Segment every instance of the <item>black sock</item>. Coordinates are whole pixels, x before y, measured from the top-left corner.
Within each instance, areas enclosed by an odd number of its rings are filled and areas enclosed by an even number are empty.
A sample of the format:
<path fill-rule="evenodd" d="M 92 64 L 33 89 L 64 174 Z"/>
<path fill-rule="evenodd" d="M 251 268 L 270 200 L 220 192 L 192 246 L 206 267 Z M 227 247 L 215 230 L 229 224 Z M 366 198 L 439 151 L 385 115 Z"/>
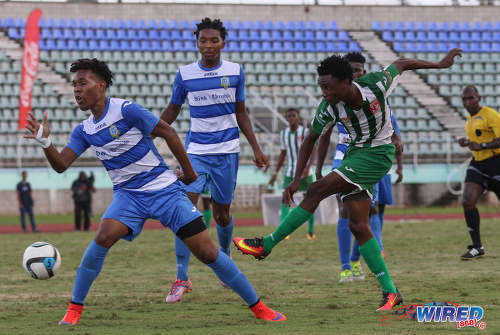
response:
<path fill-rule="evenodd" d="M 478 249 L 482 246 L 480 238 L 480 218 L 479 213 L 477 208 L 475 208 L 471 210 L 464 210 L 464 213 L 469 232 L 473 243 L 473 247 L 477 248 Z"/>

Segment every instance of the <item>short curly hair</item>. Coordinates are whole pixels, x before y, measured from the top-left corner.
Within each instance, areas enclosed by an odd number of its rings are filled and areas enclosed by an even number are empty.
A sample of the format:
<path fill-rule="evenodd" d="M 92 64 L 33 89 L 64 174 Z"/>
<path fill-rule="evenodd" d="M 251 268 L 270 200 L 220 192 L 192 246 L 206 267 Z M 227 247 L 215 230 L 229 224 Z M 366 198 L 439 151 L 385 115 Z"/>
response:
<path fill-rule="evenodd" d="M 71 64 L 70 71 L 72 74 L 80 70 L 90 70 L 106 82 L 107 87 L 112 87 L 114 74 L 111 71 L 106 63 L 95 58 L 91 59 L 83 58 L 85 59 L 79 59 Z"/>
<path fill-rule="evenodd" d="M 348 61 L 344 58 L 338 55 L 333 55 L 323 60 L 317 68 L 318 75 L 331 75 L 335 78 L 341 81 L 347 79 L 352 82 L 353 78 L 353 71 Z"/>
<path fill-rule="evenodd" d="M 207 17 L 203 19 L 202 18 L 201 22 L 196 25 L 197 28 L 194 34 L 198 40 L 199 34 L 201 30 L 206 29 L 214 29 L 219 31 L 222 39 L 224 42 L 227 35 L 227 31 L 223 24 L 223 22 L 219 19 L 215 19 L 213 20 Z"/>

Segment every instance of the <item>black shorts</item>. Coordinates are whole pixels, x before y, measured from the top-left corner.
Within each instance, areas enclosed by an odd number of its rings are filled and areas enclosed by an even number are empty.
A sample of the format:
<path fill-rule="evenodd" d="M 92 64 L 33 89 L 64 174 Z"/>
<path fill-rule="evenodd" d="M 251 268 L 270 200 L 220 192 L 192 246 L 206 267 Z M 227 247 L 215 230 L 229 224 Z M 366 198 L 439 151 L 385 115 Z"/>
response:
<path fill-rule="evenodd" d="M 482 186 L 486 190 L 492 191 L 496 193 L 500 193 L 500 155 L 497 155 L 482 161 L 478 161 L 472 160 L 467 169 L 466 177 L 465 178 L 465 182 L 470 182 L 478 184 Z"/>

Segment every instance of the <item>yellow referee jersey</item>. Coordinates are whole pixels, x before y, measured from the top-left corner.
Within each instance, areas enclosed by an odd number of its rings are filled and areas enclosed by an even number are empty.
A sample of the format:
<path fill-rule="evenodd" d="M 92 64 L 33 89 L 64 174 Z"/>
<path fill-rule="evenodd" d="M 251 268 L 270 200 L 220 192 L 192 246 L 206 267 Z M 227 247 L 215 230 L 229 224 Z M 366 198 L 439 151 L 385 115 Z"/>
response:
<path fill-rule="evenodd" d="M 473 116 L 468 115 L 465 125 L 465 130 L 468 140 L 479 143 L 486 143 L 490 142 L 496 138 L 500 137 L 500 114 L 495 110 L 489 107 L 483 106 L 478 113 Z M 496 155 L 500 155 L 500 148 L 494 149 L 483 149 L 479 151 L 472 151 L 473 156 L 476 161 L 481 161 L 492 157 Z"/>

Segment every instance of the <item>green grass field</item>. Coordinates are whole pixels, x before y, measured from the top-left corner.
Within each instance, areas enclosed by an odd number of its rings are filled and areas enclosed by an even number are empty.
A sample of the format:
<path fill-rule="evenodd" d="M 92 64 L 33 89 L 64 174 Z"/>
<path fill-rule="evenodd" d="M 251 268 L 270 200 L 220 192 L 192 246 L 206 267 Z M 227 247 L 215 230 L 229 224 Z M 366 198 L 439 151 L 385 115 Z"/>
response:
<path fill-rule="evenodd" d="M 288 319 L 285 323 L 270 323 L 256 319 L 235 293 L 221 286 L 213 273 L 194 258 L 189 269 L 194 288 L 179 304 L 168 305 L 163 301 L 176 272 L 172 235 L 169 231 L 147 230 L 132 244 L 121 240 L 108 255 L 103 270 L 91 289 L 81 321 L 77 326 L 69 328 L 57 326 L 57 322 L 63 315 L 70 298 L 75 272 L 84 250 L 95 233 L 20 234 L 0 235 L 0 334 L 192 334 L 310 334 L 457 334 L 454 323 L 424 324 L 404 319 L 385 326 L 380 325 L 381 316 L 375 312 L 381 297 L 378 284 L 373 276 L 363 281 L 344 284 L 338 284 L 339 266 L 335 225 L 316 227 L 317 238 L 311 242 L 305 238 L 305 226 L 296 232 L 289 241 L 283 241 L 266 260 L 259 262 L 235 252 L 233 258 L 255 287 L 263 301 L 287 315 Z M 487 326 L 480 334 L 500 334 L 500 278 L 500 220 L 483 220 L 481 227 L 487 257 L 469 262 L 460 261 L 458 256 L 465 251 L 469 238 L 463 220 L 419 223 L 387 223 L 384 228 L 384 237 L 388 266 L 395 283 L 404 295 L 406 304 L 436 301 L 451 301 L 459 304 L 483 306 L 485 312 L 483 320 Z M 21 266 L 22 253 L 27 245 L 38 240 L 48 241 L 56 245 L 62 256 L 62 267 L 55 277 L 45 281 L 32 280 Z M 235 236 L 258 236 L 271 232 L 271 227 L 236 227 Z M 481 331 L 474 328 L 464 328 L 459 333 L 476 333 Z M 215 239 L 215 229 L 210 232 Z"/>

